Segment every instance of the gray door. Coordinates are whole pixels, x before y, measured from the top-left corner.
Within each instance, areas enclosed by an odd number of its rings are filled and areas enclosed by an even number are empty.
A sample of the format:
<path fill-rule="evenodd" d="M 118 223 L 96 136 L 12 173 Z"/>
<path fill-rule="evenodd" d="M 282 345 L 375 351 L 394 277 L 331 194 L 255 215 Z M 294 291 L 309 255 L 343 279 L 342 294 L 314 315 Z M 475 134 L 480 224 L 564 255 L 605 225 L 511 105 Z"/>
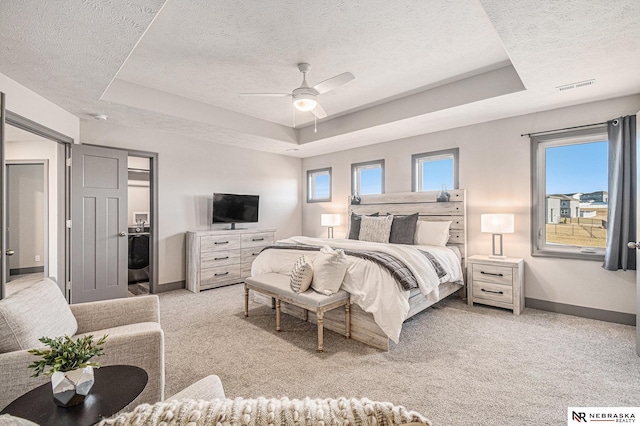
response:
<path fill-rule="evenodd" d="M 71 243 L 71 303 L 78 303 L 108 299 L 127 297 L 127 198 L 128 194 L 127 177 L 127 153 L 123 151 L 84 145 L 73 145 L 71 151 Z"/>

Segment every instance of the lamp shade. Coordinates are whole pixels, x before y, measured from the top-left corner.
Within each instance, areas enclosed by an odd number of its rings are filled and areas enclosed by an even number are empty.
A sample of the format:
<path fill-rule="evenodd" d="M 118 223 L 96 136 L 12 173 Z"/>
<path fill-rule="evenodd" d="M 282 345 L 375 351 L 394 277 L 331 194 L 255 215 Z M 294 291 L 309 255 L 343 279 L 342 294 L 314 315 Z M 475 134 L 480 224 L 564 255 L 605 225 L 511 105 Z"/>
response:
<path fill-rule="evenodd" d="M 481 232 L 497 234 L 510 233 L 514 233 L 514 214 L 481 214 Z"/>
<path fill-rule="evenodd" d="M 340 215 L 338 214 L 321 214 L 321 226 L 325 226 L 330 227 L 339 226 L 340 224 Z"/>

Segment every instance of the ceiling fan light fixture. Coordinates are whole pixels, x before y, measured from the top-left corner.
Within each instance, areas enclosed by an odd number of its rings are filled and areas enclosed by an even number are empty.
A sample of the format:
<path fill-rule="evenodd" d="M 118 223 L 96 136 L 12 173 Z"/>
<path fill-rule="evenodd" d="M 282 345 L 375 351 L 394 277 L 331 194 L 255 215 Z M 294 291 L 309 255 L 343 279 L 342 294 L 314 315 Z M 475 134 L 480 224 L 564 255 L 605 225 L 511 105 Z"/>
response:
<path fill-rule="evenodd" d="M 316 107 L 317 103 L 315 95 L 306 93 L 295 95 L 294 99 L 293 104 L 296 109 L 300 111 L 306 112 L 311 111 Z"/>

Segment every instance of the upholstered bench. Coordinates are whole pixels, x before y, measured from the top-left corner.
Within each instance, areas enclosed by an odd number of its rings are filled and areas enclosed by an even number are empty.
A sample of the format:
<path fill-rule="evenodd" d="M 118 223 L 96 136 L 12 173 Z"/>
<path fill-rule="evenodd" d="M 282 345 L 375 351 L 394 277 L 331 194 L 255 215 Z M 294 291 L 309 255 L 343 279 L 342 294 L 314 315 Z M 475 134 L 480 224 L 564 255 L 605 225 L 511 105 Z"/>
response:
<path fill-rule="evenodd" d="M 345 306 L 345 325 L 346 337 L 350 339 L 350 304 L 349 293 L 343 290 L 331 295 L 323 295 L 310 289 L 302 293 L 295 293 L 290 286 L 290 276 L 277 273 L 269 273 L 250 277 L 245 280 L 245 317 L 248 317 L 249 295 L 249 290 L 253 290 L 276 300 L 276 330 L 281 331 L 281 301 L 304 309 L 304 320 L 308 321 L 308 310 L 313 312 L 317 315 L 318 345 L 317 352 L 323 352 L 323 320 L 325 312 L 341 306 Z"/>

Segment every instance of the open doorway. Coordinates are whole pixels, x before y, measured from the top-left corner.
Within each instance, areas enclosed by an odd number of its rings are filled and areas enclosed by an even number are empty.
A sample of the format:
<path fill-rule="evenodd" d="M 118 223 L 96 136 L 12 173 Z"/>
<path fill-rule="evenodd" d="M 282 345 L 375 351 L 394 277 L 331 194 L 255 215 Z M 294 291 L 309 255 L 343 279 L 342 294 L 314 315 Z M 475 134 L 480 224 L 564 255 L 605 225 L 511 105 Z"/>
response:
<path fill-rule="evenodd" d="M 149 282 L 152 264 L 151 257 L 151 225 L 150 220 L 151 202 L 150 179 L 150 158 L 128 155 L 128 162 L 128 292 L 129 296 L 149 294 L 150 290 Z"/>

